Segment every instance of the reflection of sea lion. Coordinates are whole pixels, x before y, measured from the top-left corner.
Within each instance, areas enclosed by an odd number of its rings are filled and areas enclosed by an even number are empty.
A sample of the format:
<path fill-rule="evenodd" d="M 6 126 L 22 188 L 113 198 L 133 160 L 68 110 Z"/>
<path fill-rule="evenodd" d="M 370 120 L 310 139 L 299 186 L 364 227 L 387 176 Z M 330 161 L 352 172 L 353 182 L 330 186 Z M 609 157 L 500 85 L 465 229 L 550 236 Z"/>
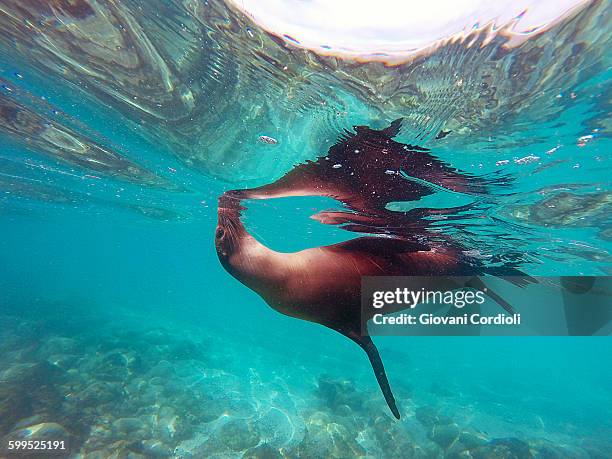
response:
<path fill-rule="evenodd" d="M 471 276 L 485 273 L 478 261 L 467 257 L 457 245 L 426 242 L 422 239 L 404 237 L 398 234 L 393 237 L 364 237 L 329 246 L 313 248 L 294 253 L 278 253 L 263 245 L 248 233 L 242 224 L 240 216 L 242 199 L 306 195 L 322 195 L 334 197 L 359 214 L 346 213 L 346 218 L 362 224 L 371 218 L 381 225 L 392 213 L 386 210 L 386 204 L 396 200 L 414 200 L 433 191 L 425 184 L 399 177 L 399 170 L 407 170 L 415 176 L 456 191 L 485 192 L 487 182 L 458 172 L 434 158 L 421 148 L 402 145 L 389 139 L 399 128 L 399 120 L 383 131 L 375 131 L 365 127 L 357 127 L 357 135 L 346 138 L 330 150 L 327 157 L 297 167 L 273 184 L 250 190 L 229 191 L 220 198 L 218 213 L 219 222 L 216 233 L 216 247 L 221 264 L 237 279 L 256 292 L 272 307 L 283 314 L 321 324 L 343 334 L 361 346 L 367 353 L 386 401 L 396 418 L 400 416 L 378 352 L 370 337 L 362 334 L 362 322 L 372 317 L 361 315 L 361 281 L 363 276 Z M 465 285 L 433 278 L 430 287 L 445 290 Z M 492 297 L 510 311 L 511 306 L 490 291 Z M 485 288 L 477 278 L 471 286 Z M 398 174 L 384 174 L 392 168 Z"/>
<path fill-rule="evenodd" d="M 432 194 L 439 188 L 463 193 L 476 194 L 486 194 L 490 185 L 505 186 L 508 182 L 506 177 L 485 178 L 473 176 L 455 169 L 428 153 L 429 149 L 397 142 L 391 139 L 399 133 L 402 120 L 398 119 L 384 130 L 373 130 L 366 126 L 355 126 L 355 133 L 346 132 L 337 144 L 331 147 L 327 155 L 297 166 L 272 184 L 237 192 L 240 198 L 261 199 L 292 196 L 324 196 L 331 197 L 341 202 L 352 211 L 366 214 L 370 217 L 375 215 L 387 218 L 397 218 L 398 214 L 387 209 L 389 203 L 399 201 L 415 201 Z M 334 212 L 333 221 L 339 216 Z M 324 214 L 319 220 L 327 220 Z"/>
<path fill-rule="evenodd" d="M 235 197 L 247 199 L 263 199 L 294 196 L 326 196 L 341 202 L 349 210 L 324 211 L 312 217 L 324 224 L 342 225 L 345 230 L 375 234 L 389 234 L 416 239 L 425 234 L 432 221 L 423 217 L 451 217 L 460 219 L 459 214 L 465 215 L 477 202 L 449 208 L 416 208 L 403 212 L 392 211 L 392 203 L 417 201 L 440 190 L 476 195 L 488 194 L 492 187 L 506 187 L 509 183 L 509 177 L 497 174 L 487 177 L 470 175 L 452 167 L 430 154 L 428 149 L 413 145 L 403 144 L 392 139 L 400 131 L 402 120 L 398 119 L 382 130 L 375 130 L 365 126 L 356 126 L 354 133 L 347 131 L 327 153 L 314 161 L 308 161 L 295 167 L 278 180 L 270 184 L 250 189 L 233 191 Z M 426 237 L 433 237 L 430 232 Z"/>

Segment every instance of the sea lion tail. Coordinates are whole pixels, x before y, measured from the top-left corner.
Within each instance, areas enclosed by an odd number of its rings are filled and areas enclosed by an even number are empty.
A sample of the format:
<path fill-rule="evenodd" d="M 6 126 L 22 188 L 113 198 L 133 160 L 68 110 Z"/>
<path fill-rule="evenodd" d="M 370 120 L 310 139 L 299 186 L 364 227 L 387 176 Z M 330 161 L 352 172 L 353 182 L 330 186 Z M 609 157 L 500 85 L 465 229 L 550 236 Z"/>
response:
<path fill-rule="evenodd" d="M 378 351 L 370 336 L 360 336 L 352 333 L 347 336 L 357 343 L 367 354 L 382 392 L 385 399 L 389 407 L 395 418 L 399 420 L 401 416 L 396 404 L 396 402 L 387 378 L 383 363 L 381 359 Z"/>

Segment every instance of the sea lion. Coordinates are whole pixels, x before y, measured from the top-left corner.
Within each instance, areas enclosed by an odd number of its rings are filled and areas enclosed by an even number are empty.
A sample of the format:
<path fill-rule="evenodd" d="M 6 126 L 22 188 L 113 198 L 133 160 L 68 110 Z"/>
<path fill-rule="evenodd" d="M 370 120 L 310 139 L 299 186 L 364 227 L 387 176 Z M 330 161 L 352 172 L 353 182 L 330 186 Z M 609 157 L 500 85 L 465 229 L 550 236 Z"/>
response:
<path fill-rule="evenodd" d="M 417 200 L 433 192 L 432 185 L 459 192 L 484 194 L 493 183 L 506 183 L 504 178 L 495 181 L 462 173 L 432 156 L 425 148 L 398 143 L 391 139 L 400 130 L 401 120 L 396 120 L 387 128 L 379 131 L 363 126 L 355 127 L 356 134 L 346 133 L 326 156 L 297 166 L 276 182 L 258 188 L 226 192 L 219 200 L 218 221 L 215 240 L 217 252 L 222 265 L 231 275 L 256 292 L 274 309 L 289 316 L 321 324 L 346 336 L 361 346 L 369 358 L 386 401 L 394 416 L 399 419 L 400 415 L 376 347 L 368 334 L 362 334 L 361 322 L 371 318 L 371 313 L 362 318 L 361 303 L 361 280 L 363 276 L 477 276 L 486 272 L 479 261 L 466 255 L 460 246 L 448 240 L 441 242 L 427 241 L 426 225 L 416 224 L 414 215 L 389 211 L 386 206 L 393 201 Z M 348 223 L 350 230 L 373 233 L 386 233 L 387 237 L 362 237 L 338 244 L 308 249 L 294 253 L 279 253 L 268 248 L 247 232 L 241 221 L 242 200 L 307 195 L 329 196 L 341 202 L 350 210 L 320 213 L 317 218 L 324 223 Z M 467 285 L 484 288 L 479 279 L 474 277 L 471 284 L 448 283 L 444 285 L 437 279 L 431 282 L 438 289 L 451 289 Z M 490 295 L 510 312 L 511 306 L 489 290 Z M 509 269 L 506 274 L 518 274 Z"/>
<path fill-rule="evenodd" d="M 332 245 L 308 249 L 293 253 L 279 253 L 268 248 L 247 232 L 241 221 L 241 212 L 244 208 L 240 203 L 240 198 L 230 191 L 220 198 L 215 243 L 220 262 L 231 275 L 258 294 L 274 309 L 283 314 L 323 325 L 344 335 L 362 347 L 368 356 L 385 399 L 394 416 L 399 419 L 400 415 L 378 352 L 369 335 L 362 333 L 361 321 L 371 319 L 374 311 L 364 317 L 361 308 L 361 280 L 363 276 L 473 276 L 484 274 L 487 270 L 482 268 L 476 260 L 468 257 L 457 247 L 439 244 L 428 245 L 397 237 L 363 237 Z M 477 287 L 483 291 L 485 285 L 476 277 L 468 284 L 454 283 L 446 277 L 444 282 L 434 277 L 430 287 L 439 290 L 449 290 L 465 286 Z M 488 294 L 512 313 L 511 306 L 489 290 Z"/>

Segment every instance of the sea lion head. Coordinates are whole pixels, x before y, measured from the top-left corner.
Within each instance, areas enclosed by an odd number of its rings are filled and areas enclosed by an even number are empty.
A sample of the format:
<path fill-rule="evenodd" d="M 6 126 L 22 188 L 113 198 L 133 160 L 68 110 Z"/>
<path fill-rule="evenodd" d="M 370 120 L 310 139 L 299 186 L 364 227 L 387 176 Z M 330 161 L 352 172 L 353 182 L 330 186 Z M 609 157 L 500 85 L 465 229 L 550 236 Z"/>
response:
<path fill-rule="evenodd" d="M 244 196 L 240 191 L 228 191 L 219 199 L 218 220 L 215 235 L 215 244 L 218 257 L 223 267 L 235 278 L 253 290 L 264 296 L 277 288 L 286 272 L 286 266 L 282 255 L 269 249 L 254 238 L 241 223 L 241 212 L 247 209 L 240 204 Z"/>
<path fill-rule="evenodd" d="M 245 209 L 240 205 L 240 201 L 237 197 L 230 193 L 226 193 L 219 199 L 218 218 L 218 222 L 215 234 L 215 245 L 219 259 L 225 267 L 229 267 L 231 257 L 236 253 L 240 246 L 240 240 L 249 236 L 242 225 L 240 219 L 240 212 Z"/>

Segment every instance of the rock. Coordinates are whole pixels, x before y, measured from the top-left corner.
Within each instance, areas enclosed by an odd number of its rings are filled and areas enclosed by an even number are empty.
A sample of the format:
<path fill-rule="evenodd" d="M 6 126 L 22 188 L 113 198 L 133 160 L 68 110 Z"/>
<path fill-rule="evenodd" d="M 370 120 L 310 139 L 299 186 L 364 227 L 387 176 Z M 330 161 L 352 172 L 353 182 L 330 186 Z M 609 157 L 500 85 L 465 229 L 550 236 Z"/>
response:
<path fill-rule="evenodd" d="M 26 418 L 25 418 L 21 420 L 16 423 L 12 430 L 17 430 L 22 429 L 29 426 L 42 423 L 43 421 L 43 416 L 39 414 Z"/>
<path fill-rule="evenodd" d="M 122 393 L 122 389 L 120 385 L 116 383 L 102 382 L 94 382 L 88 386 L 83 390 L 75 395 L 74 397 L 78 402 L 80 406 L 99 405 L 112 402 L 121 401 L 123 397 Z"/>
<path fill-rule="evenodd" d="M 176 361 L 187 360 L 191 359 L 205 361 L 207 360 L 207 349 L 202 345 L 189 340 L 182 339 L 177 342 L 170 345 L 168 351 L 172 359 Z"/>
<path fill-rule="evenodd" d="M 438 410 L 430 406 L 424 406 L 416 409 L 415 414 L 418 421 L 425 427 L 429 429 L 436 425 L 445 424 L 450 424 L 453 422 L 452 419 L 447 416 L 440 414 Z"/>
<path fill-rule="evenodd" d="M 37 363 L 25 363 L 13 365 L 0 374 L 0 381 L 5 385 L 17 385 L 24 389 L 32 389 L 43 385 L 47 385 L 57 380 L 57 377 L 63 373 L 59 368 L 47 362 L 41 362 Z"/>
<path fill-rule="evenodd" d="M 250 448 L 244 452 L 241 459 L 282 459 L 284 455 L 281 455 L 280 451 L 264 443 L 255 447 Z"/>
<path fill-rule="evenodd" d="M 420 458 L 429 456 L 419 455 L 418 445 L 413 436 L 413 430 L 403 423 L 399 423 L 385 413 L 375 418 L 374 423 L 370 424 L 370 428 L 378 445 L 382 448 L 385 457 L 400 458 Z M 352 430 L 362 430 L 363 428 L 356 427 Z M 430 441 L 426 443 L 432 445 Z"/>
<path fill-rule="evenodd" d="M 217 434 L 219 440 L 228 448 L 235 451 L 242 451 L 255 446 L 259 443 L 260 439 L 258 433 L 252 425 L 241 419 L 227 421 L 219 430 Z"/>
<path fill-rule="evenodd" d="M 172 364 L 166 360 L 162 360 L 149 370 L 148 375 L 151 377 L 158 377 L 169 378 L 173 376 L 174 372 L 174 368 Z"/>
<path fill-rule="evenodd" d="M 13 440 L 67 440 L 71 435 L 62 425 L 52 422 L 46 422 L 33 425 L 13 431 L 7 437 L 8 439 Z"/>
<path fill-rule="evenodd" d="M 561 446 L 549 441 L 541 439 L 537 439 L 529 441 L 529 447 L 532 452 L 534 459 L 595 459 L 599 457 L 595 454 L 592 454 L 578 447 L 570 445 Z M 606 457 L 602 453 L 601 458 Z"/>
<path fill-rule="evenodd" d="M 296 456 L 303 457 L 348 458 L 366 456 L 366 451 L 356 440 L 357 432 L 355 429 L 350 429 L 339 422 L 333 422 L 345 420 L 341 418 L 332 419 L 329 415 L 317 411 L 306 420 L 306 433 L 303 440 L 297 447 Z"/>
<path fill-rule="evenodd" d="M 514 438 L 502 438 L 491 440 L 488 444 L 472 449 L 470 452 L 474 459 L 533 459 L 529 446 L 529 445 L 521 440 Z"/>
<path fill-rule="evenodd" d="M 354 382 L 347 380 L 337 380 L 329 378 L 325 376 L 321 376 L 318 381 L 317 395 L 321 401 L 323 406 L 334 409 L 344 406 L 348 406 L 351 410 L 358 411 L 362 408 L 364 401 L 363 394 L 355 389 Z"/>
<path fill-rule="evenodd" d="M 56 337 L 58 336 L 47 339 L 44 343 L 44 346 L 42 347 L 42 351 L 45 355 L 60 354 L 70 354 L 74 352 L 77 346 L 77 345 L 74 339 L 63 337 Z"/>
<path fill-rule="evenodd" d="M 70 354 L 52 354 L 47 358 L 46 362 L 54 366 L 66 371 L 72 368 L 75 364 L 77 360 L 77 356 Z"/>
<path fill-rule="evenodd" d="M 113 427 L 117 432 L 124 433 L 128 433 L 139 430 L 142 430 L 146 428 L 145 423 L 141 419 L 137 418 L 120 418 L 113 422 Z"/>
<path fill-rule="evenodd" d="M 173 456 L 173 450 L 169 447 L 163 443 L 157 440 L 152 439 L 141 442 L 139 450 L 145 457 L 150 458 L 162 458 L 169 457 Z"/>
<path fill-rule="evenodd" d="M 114 438 L 134 442 L 142 441 L 151 438 L 151 429 L 142 419 L 136 418 L 121 418 L 116 420 L 112 424 L 112 430 Z"/>
<path fill-rule="evenodd" d="M 91 372 L 96 379 L 111 382 L 122 382 L 127 380 L 130 375 L 128 355 L 118 351 L 111 351 L 96 362 L 91 370 Z"/>
<path fill-rule="evenodd" d="M 121 440 L 109 444 L 104 448 L 88 452 L 84 455 L 83 459 L 148 459 L 154 456 L 147 456 L 139 451 L 140 445 L 129 441 Z"/>
<path fill-rule="evenodd" d="M 168 443 L 172 443 L 179 439 L 185 438 L 186 434 L 191 431 L 190 426 L 186 423 L 185 418 L 170 414 L 163 417 L 158 417 L 155 427 L 155 433 L 154 437 L 159 439 Z"/>
<path fill-rule="evenodd" d="M 206 423 L 211 422 L 219 418 L 223 414 L 225 410 L 225 406 L 223 402 L 219 400 L 211 399 L 200 401 L 203 410 L 197 421 Z"/>
<path fill-rule="evenodd" d="M 149 331 L 142 336 L 142 339 L 152 344 L 157 345 L 165 345 L 170 344 L 177 338 L 167 330 L 159 328 L 161 329 L 153 329 Z"/>
<path fill-rule="evenodd" d="M 445 449 L 449 448 L 452 444 L 458 440 L 460 433 L 459 427 L 455 424 L 440 424 L 438 425 L 434 425 L 431 431 L 430 437 L 434 442 L 440 446 Z"/>
<path fill-rule="evenodd" d="M 459 440 L 463 446 L 464 445 L 466 449 L 472 449 L 485 444 L 488 442 L 488 438 L 481 433 L 473 429 L 467 429 L 462 431 L 459 437 Z"/>

